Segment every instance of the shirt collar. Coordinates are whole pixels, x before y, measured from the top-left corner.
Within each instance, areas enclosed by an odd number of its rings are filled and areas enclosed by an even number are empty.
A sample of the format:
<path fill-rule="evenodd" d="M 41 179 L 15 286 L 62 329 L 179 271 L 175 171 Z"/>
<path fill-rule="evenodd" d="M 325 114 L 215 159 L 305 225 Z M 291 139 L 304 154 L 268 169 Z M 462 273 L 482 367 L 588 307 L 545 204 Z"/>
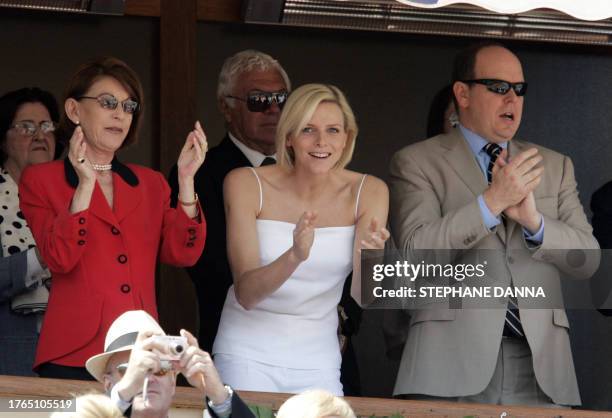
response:
<path fill-rule="evenodd" d="M 253 167 L 258 167 L 262 164 L 263 160 L 267 157 L 271 157 L 276 159 L 276 154 L 271 155 L 267 156 L 260 152 L 256 150 L 250 148 L 236 138 L 232 133 L 228 131 L 228 136 L 232 142 L 236 145 L 249 161 Z"/>
<path fill-rule="evenodd" d="M 135 187 L 139 184 L 139 180 L 135 173 L 127 166 L 122 163 L 115 157 L 111 163 L 112 166 L 111 171 L 117 173 L 129 186 Z M 64 160 L 64 168 L 65 176 L 67 183 L 73 188 L 77 188 L 79 181 L 78 176 L 75 170 L 67 156 Z"/>
<path fill-rule="evenodd" d="M 473 154 L 477 156 L 480 152 L 484 152 L 483 147 L 490 142 L 479 135 L 469 129 L 465 127 L 460 123 L 458 126 L 467 142 Z M 508 144 L 508 141 L 498 144 L 501 148 L 506 149 Z"/>

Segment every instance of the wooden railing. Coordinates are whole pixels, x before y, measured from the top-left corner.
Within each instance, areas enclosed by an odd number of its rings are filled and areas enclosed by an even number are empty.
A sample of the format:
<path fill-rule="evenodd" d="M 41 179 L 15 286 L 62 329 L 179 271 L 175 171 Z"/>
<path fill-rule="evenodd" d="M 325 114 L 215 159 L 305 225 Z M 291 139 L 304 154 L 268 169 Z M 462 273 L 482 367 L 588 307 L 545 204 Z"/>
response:
<path fill-rule="evenodd" d="M 516 417 L 535 418 L 554 418 L 563 417 L 582 418 L 611 417 L 612 413 L 581 410 L 572 410 L 537 408 L 517 406 L 505 406 L 429 401 L 415 401 L 388 399 L 347 397 L 346 399 L 351 405 L 358 416 L 369 417 L 373 415 L 378 417 L 389 416 L 398 413 L 405 417 L 466 417 L 470 416 L 484 418 Z M 103 389 L 99 383 L 78 381 L 8 376 L 0 376 L 0 399 L 50 399 L 69 398 L 75 395 L 93 392 L 99 392 Z M 196 389 L 179 387 L 176 392 L 170 418 L 201 417 L 204 403 Z M 240 396 L 250 405 L 268 406 L 275 411 L 290 395 L 285 394 L 240 391 Z M 50 413 L 25 413 L 13 414 L 0 412 L 0 417 L 18 416 L 19 418 L 40 417 L 48 417 Z"/>

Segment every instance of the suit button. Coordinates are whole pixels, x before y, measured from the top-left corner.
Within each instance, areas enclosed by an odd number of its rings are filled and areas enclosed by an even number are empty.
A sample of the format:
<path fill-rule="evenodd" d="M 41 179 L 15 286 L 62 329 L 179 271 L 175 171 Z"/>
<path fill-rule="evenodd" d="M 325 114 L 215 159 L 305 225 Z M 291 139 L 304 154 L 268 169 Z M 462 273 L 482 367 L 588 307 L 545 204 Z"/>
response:
<path fill-rule="evenodd" d="M 196 234 L 196 229 L 194 228 L 189 228 L 188 231 L 189 234 L 194 235 Z"/>
<path fill-rule="evenodd" d="M 79 240 L 78 242 L 78 246 L 79 245 L 81 246 L 85 244 L 85 241 L 83 240 Z"/>
<path fill-rule="evenodd" d="M 120 232 L 117 228 L 113 226 L 111 229 L 111 233 L 114 235 L 119 235 L 120 233 Z"/>
<path fill-rule="evenodd" d="M 127 256 L 123 254 L 119 255 L 117 259 L 119 263 L 124 264 L 127 262 Z"/>
<path fill-rule="evenodd" d="M 189 241 L 193 241 L 196 240 L 197 237 L 194 235 L 189 236 Z"/>
<path fill-rule="evenodd" d="M 80 229 L 79 231 L 79 235 L 82 236 L 86 235 L 86 230 L 84 229 Z"/>
<path fill-rule="evenodd" d="M 185 245 L 188 247 L 193 247 L 194 245 L 194 243 L 193 242 L 189 242 Z"/>
<path fill-rule="evenodd" d="M 86 221 L 84 217 L 80 217 L 79 220 L 79 224 L 84 224 Z"/>
<path fill-rule="evenodd" d="M 131 287 L 127 284 L 123 284 L 120 289 L 122 293 L 129 293 L 131 289 Z"/>

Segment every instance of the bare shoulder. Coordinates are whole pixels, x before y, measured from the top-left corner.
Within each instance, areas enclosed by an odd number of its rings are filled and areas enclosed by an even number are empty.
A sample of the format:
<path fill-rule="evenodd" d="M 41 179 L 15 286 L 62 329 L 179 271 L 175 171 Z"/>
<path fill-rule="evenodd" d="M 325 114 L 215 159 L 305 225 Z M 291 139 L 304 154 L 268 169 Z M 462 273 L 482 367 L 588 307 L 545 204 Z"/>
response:
<path fill-rule="evenodd" d="M 255 176 L 250 167 L 241 167 L 232 170 L 225 176 L 224 183 L 224 187 L 227 189 L 231 188 L 232 189 L 236 188 L 240 189 L 244 188 L 245 189 L 253 186 L 257 181 Z"/>
<path fill-rule="evenodd" d="M 360 193 L 361 196 L 367 196 L 371 194 L 375 195 L 380 194 L 388 193 L 388 188 L 385 182 L 376 176 L 343 169 L 344 173 L 344 177 L 351 185 L 355 193 Z"/>

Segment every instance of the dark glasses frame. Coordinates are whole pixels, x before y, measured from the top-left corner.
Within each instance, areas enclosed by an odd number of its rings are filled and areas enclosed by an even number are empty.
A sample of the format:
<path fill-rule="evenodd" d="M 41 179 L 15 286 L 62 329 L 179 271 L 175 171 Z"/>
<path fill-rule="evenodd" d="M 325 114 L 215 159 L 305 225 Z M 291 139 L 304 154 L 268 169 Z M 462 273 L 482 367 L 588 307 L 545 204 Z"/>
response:
<path fill-rule="evenodd" d="M 28 136 L 35 136 L 40 130 L 45 134 L 49 134 L 55 132 L 58 126 L 55 122 L 51 121 L 43 121 L 37 124 L 37 123 L 31 120 L 23 120 L 17 122 L 10 126 L 10 128 L 17 129 L 21 135 Z"/>
<path fill-rule="evenodd" d="M 120 102 L 124 112 L 130 114 L 135 114 L 138 110 L 140 106 L 138 102 L 130 98 L 127 99 L 121 102 L 113 95 L 109 93 L 103 93 L 96 97 L 90 96 L 81 96 L 76 99 L 78 100 L 87 99 L 96 100 L 102 108 L 111 110 L 115 110 Z"/>
<path fill-rule="evenodd" d="M 490 91 L 497 94 L 504 95 L 508 93 L 512 89 L 516 95 L 516 96 L 521 97 L 525 95 L 527 91 L 528 83 L 526 82 L 520 82 L 512 83 L 504 80 L 494 79 L 473 79 L 469 80 L 459 80 L 462 82 L 468 84 L 479 84 L 483 85 Z"/>
<path fill-rule="evenodd" d="M 271 92 L 259 91 L 257 90 L 248 92 L 246 98 L 243 98 L 231 95 L 226 95 L 225 97 L 246 102 L 247 108 L 250 112 L 265 112 L 275 103 L 281 110 L 289 97 L 289 92 L 285 91 Z"/>

